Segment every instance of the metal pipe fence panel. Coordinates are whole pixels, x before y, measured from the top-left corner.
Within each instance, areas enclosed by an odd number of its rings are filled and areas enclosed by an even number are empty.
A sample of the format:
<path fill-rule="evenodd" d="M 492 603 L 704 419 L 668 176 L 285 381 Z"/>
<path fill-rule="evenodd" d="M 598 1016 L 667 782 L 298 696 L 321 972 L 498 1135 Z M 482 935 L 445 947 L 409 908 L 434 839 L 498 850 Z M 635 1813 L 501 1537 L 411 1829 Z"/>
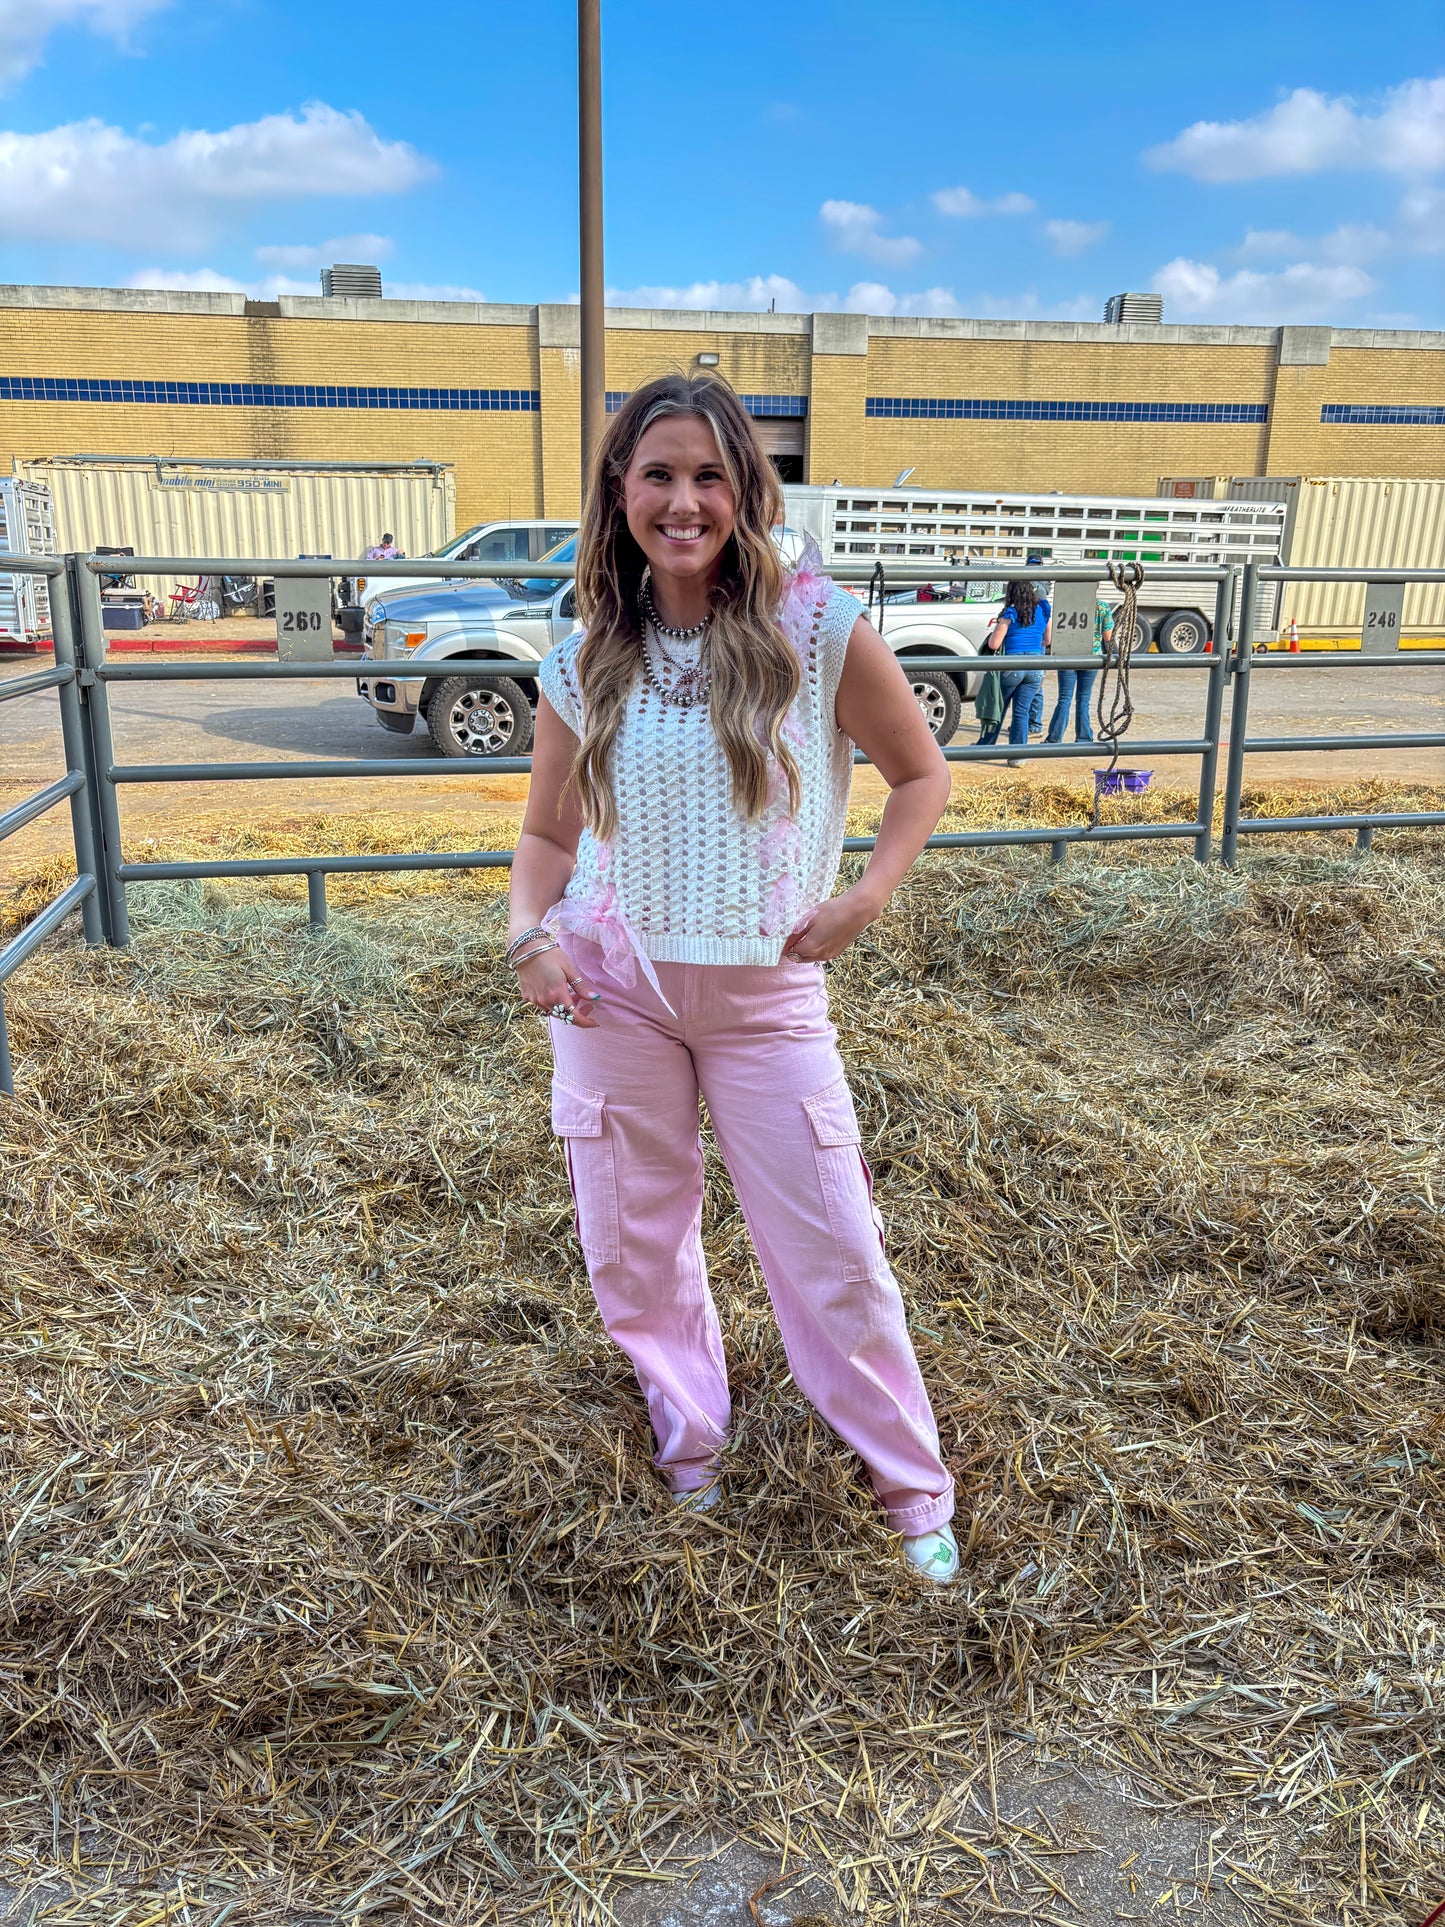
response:
<path fill-rule="evenodd" d="M 81 772 L 75 770 L 0 815 L 0 841 L 4 841 L 84 788 L 85 779 Z"/>
<path fill-rule="evenodd" d="M 66 667 L 56 667 L 30 674 L 7 679 L 0 686 L 0 703 L 16 700 L 52 688 L 57 688 L 74 679 L 74 671 Z"/>
<path fill-rule="evenodd" d="M 434 762 L 412 758 L 130 765 L 115 762 L 104 684 L 171 681 L 358 680 L 383 674 L 393 680 L 436 680 L 464 673 L 480 682 L 519 677 L 535 681 L 537 663 L 510 658 L 451 657 L 441 660 L 363 657 L 352 663 L 112 663 L 105 657 L 97 577 L 114 566 L 111 559 L 92 555 L 73 558 L 87 577 L 78 592 L 88 671 L 103 693 L 94 707 L 101 757 L 102 797 L 98 813 L 113 942 L 127 941 L 126 889 L 130 883 L 177 876 L 306 875 L 310 881 L 312 925 L 324 923 L 324 875 L 336 872 L 331 859 L 299 859 L 287 870 L 127 864 L 122 860 L 116 792 L 124 784 L 199 781 L 284 781 L 409 776 L 435 773 Z M 1131 742 L 1130 753 L 1192 755 L 1201 758 L 1201 809 L 1196 824 L 1154 826 L 1162 837 L 1193 836 L 1200 861 L 1207 857 L 1210 834 L 1204 800 L 1212 800 L 1225 667 L 1219 642 L 1210 656 L 1142 657 L 1134 668 L 1204 670 L 1208 675 L 1207 714 L 1214 722 L 1199 739 Z M 234 574 L 307 579 L 344 577 L 355 572 L 358 564 L 275 559 L 129 557 L 127 574 Z M 573 579 L 574 564 L 533 562 L 534 577 L 518 577 L 518 564 L 398 561 L 367 564 L 367 577 L 493 581 Z M 1005 747 L 1018 760 L 1071 760 L 1106 754 L 1097 743 L 945 746 L 948 762 L 996 761 Z M 1173 565 L 1151 571 L 1151 578 L 1217 584 L 1215 635 L 1221 638 L 1237 572 L 1236 566 Z M 941 571 L 904 563 L 884 577 L 901 588 L 936 580 L 996 582 L 997 564 L 950 565 Z M 908 657 L 909 668 L 969 675 L 1008 673 L 1010 661 L 964 654 Z M 1050 565 L 1050 580 L 1100 586 L 1108 573 L 1095 563 Z M 467 760 L 479 774 L 530 774 L 531 757 L 480 757 Z M 1099 671 L 1103 658 L 1093 655 L 1050 655 L 1048 668 Z M 871 564 L 833 568 L 833 578 L 843 584 L 872 584 L 877 573 Z M 1027 831 L 990 832 L 990 841 L 1030 843 L 1042 840 Z M 377 857 L 364 866 L 377 872 L 403 866 L 401 858 Z M 404 867 L 475 867 L 468 862 L 418 862 Z M 1049 834 L 1057 858 L 1069 837 Z M 1151 826 L 1133 823 L 1127 833 L 1140 836 Z M 1103 831 L 1084 826 L 1082 833 L 1104 841 Z M 968 847 L 944 842 L 929 847 Z"/>
<path fill-rule="evenodd" d="M 117 792 L 122 784 L 204 781 L 279 781 L 435 775 L 437 760 L 412 758 L 121 765 L 115 761 L 109 685 L 177 682 L 303 682 L 375 678 L 425 682 L 464 674 L 480 683 L 511 677 L 535 683 L 537 661 L 503 657 L 362 657 L 350 662 L 243 661 L 167 662 L 112 661 L 108 655 L 98 577 L 115 569 L 115 558 L 88 554 L 65 557 L 6 557 L 5 567 L 66 579 L 55 596 L 56 667 L 0 684 L 0 702 L 56 689 L 61 705 L 67 774 L 0 818 L 1 838 L 69 799 L 79 877 L 0 954 L 0 984 L 72 910 L 81 909 L 87 940 L 128 943 L 127 886 L 161 880 L 305 876 L 312 928 L 325 925 L 327 876 L 506 867 L 511 850 L 142 863 L 124 861 Z M 1445 746 L 1445 735 L 1433 732 L 1250 738 L 1250 683 L 1260 669 L 1445 665 L 1445 648 L 1375 656 L 1351 651 L 1256 655 L 1251 643 L 1262 585 L 1295 580 L 1445 583 L 1445 570 L 1295 570 L 1260 564 L 1190 565 L 1150 566 L 1150 584 L 1211 582 L 1216 587 L 1212 634 L 1206 651 L 1193 655 L 1145 654 L 1131 659 L 1130 674 L 1189 669 L 1205 676 L 1205 714 L 1198 738 L 1121 740 L 1130 755 L 1195 756 L 1201 761 L 1195 820 L 954 832 L 929 838 L 929 850 L 1046 846 L 1059 862 L 1071 844 L 1192 840 L 1197 861 L 1209 859 L 1221 751 L 1225 754 L 1222 859 L 1233 864 L 1240 835 L 1355 828 L 1362 850 L 1376 828 L 1440 826 L 1445 812 L 1373 813 L 1250 819 L 1241 814 L 1246 754 Z M 127 575 L 225 574 L 307 579 L 349 577 L 360 564 L 279 558 L 126 557 Z M 518 564 L 399 559 L 366 563 L 368 578 L 564 582 L 576 574 L 572 563 L 529 563 L 534 576 L 518 577 Z M 1110 755 L 1109 742 L 945 745 L 947 762 L 1071 760 Z M 999 562 L 939 567 L 902 559 L 885 573 L 884 587 L 900 591 L 929 582 L 998 582 Z M 961 653 L 907 656 L 910 670 L 998 676 L 1020 666 L 1018 659 Z M 1118 651 L 1107 655 L 1053 654 L 1030 665 L 1055 670 L 1118 670 Z M 1107 573 L 1099 563 L 1039 564 L 1051 582 L 1103 585 Z M 529 774 L 531 756 L 467 758 L 464 766 L 480 776 Z M 832 570 L 840 585 L 872 585 L 872 563 Z M 0 1005 L 0 1089 L 11 1089 Z M 869 852 L 875 838 L 846 838 L 847 853 Z M 1231 694 L 1227 739 L 1224 722 L 1226 688 Z"/>
<path fill-rule="evenodd" d="M 1442 819 L 1436 812 L 1346 814 L 1336 817 L 1245 818 L 1242 804 L 1244 760 L 1248 754 L 1330 753 L 1345 750 L 1445 747 L 1445 736 L 1437 732 L 1362 732 L 1337 736 L 1251 737 L 1248 730 L 1250 684 L 1261 669 L 1430 666 L 1445 663 L 1445 650 L 1402 650 L 1380 655 L 1365 650 L 1256 655 L 1247 639 L 1253 636 L 1252 613 L 1260 586 L 1293 582 L 1328 582 L 1408 585 L 1445 583 L 1445 569 L 1334 569 L 1251 564 L 1246 568 L 1245 609 L 1233 660 L 1234 685 L 1221 856 L 1226 865 L 1235 864 L 1240 835 L 1302 833 L 1356 827 L 1358 849 L 1368 850 L 1375 827 L 1436 827 Z"/>
<path fill-rule="evenodd" d="M 77 879 L 50 902 L 0 952 L 0 1094 L 14 1095 L 14 1077 L 2 986 L 52 932 L 79 909 L 86 941 L 98 945 L 107 934 L 98 906 L 98 877 L 92 828 L 92 804 L 103 785 L 97 781 L 83 706 L 82 679 L 74 648 L 66 564 L 61 558 L 6 556 L 6 565 L 51 578 L 51 612 L 56 661 L 52 668 L 0 682 L 0 701 L 18 700 L 54 689 L 58 697 L 66 773 L 0 816 L 0 842 L 69 802 Z"/>

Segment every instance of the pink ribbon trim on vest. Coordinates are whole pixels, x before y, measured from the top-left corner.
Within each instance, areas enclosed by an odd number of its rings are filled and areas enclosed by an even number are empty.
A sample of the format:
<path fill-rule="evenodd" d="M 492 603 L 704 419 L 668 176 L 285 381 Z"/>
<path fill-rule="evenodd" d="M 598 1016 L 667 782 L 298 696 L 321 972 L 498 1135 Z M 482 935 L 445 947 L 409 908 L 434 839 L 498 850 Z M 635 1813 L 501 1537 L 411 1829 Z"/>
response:
<path fill-rule="evenodd" d="M 613 980 L 629 989 L 636 983 L 637 965 L 671 1016 L 677 1015 L 662 991 L 657 975 L 622 909 L 614 884 L 605 872 L 610 866 L 610 847 L 600 843 L 599 856 L 604 873 L 600 888 L 588 899 L 564 897 L 541 918 L 541 926 L 556 938 L 565 933 L 577 934 L 597 945 L 602 951 L 602 966 Z"/>

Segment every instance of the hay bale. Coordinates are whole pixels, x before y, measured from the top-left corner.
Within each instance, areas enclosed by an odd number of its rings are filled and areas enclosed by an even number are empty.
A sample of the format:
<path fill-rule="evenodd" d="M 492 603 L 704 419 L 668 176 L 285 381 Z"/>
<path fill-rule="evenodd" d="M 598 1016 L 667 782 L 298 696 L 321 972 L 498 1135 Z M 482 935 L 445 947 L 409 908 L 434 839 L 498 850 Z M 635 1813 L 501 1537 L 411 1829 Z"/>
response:
<path fill-rule="evenodd" d="M 897 1268 L 960 1494 L 961 1583 L 926 1593 L 903 1572 L 851 1459 L 793 1390 L 739 1217 L 711 1155 L 706 1238 L 738 1409 L 719 1512 L 680 1518 L 658 1486 L 631 1372 L 597 1328 L 546 1116 L 547 1040 L 498 963 L 498 898 L 457 879 L 388 881 L 316 939 L 273 888 L 175 885 L 137 892 L 130 954 L 55 945 L 8 988 L 22 1097 L 0 1114 L 7 1559 L 0 1652 L 0 1824 L 10 1862 L 71 1883 L 64 1920 L 131 1927 L 188 1903 L 192 1922 L 380 1918 L 457 1923 L 593 1917 L 624 1874 L 651 1872 L 675 1827 L 716 1821 L 828 1870 L 843 1908 L 877 1923 L 1061 1906 L 1070 1863 L 990 1807 L 988 1781 L 1010 1748 L 1082 1750 L 1252 1829 L 1244 1856 L 1213 1870 L 1266 1920 L 1415 1918 L 1434 1904 L 1442 1577 L 1445 1061 L 1438 1045 L 1445 893 L 1438 856 L 1345 860 L 1299 844 L 1228 875 L 1161 853 L 1095 852 L 1056 874 L 1025 853 L 926 861 L 831 979 Z"/>

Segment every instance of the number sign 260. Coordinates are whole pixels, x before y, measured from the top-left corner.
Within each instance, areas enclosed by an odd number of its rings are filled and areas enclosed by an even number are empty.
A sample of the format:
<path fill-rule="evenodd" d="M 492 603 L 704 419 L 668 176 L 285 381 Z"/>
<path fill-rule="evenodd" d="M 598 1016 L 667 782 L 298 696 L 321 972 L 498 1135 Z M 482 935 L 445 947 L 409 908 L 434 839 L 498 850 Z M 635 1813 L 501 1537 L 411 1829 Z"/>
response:
<path fill-rule="evenodd" d="M 324 620 L 318 611 L 296 610 L 287 609 L 282 612 L 281 621 L 282 631 L 288 633 L 321 632 Z"/>

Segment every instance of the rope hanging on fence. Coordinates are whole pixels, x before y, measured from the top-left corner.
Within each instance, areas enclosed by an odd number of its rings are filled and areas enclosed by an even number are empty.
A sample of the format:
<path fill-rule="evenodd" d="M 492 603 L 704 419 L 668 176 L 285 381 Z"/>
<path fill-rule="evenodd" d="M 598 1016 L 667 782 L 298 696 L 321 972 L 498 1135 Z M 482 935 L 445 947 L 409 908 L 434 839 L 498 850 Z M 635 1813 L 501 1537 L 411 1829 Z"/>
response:
<path fill-rule="evenodd" d="M 877 625 L 880 635 L 882 631 L 885 601 L 885 576 L 883 563 L 878 561 L 870 578 L 866 608 L 868 616 L 871 622 L 875 592 L 878 600 L 878 620 Z"/>
<path fill-rule="evenodd" d="M 1102 800 L 1119 760 L 1121 742 L 1132 721 L 1134 713 L 1130 683 L 1130 671 L 1137 624 L 1137 595 L 1144 582 L 1144 567 L 1138 563 L 1108 563 L 1112 585 L 1120 591 L 1123 599 L 1114 621 L 1112 645 L 1106 644 L 1098 685 L 1097 702 L 1098 736 L 1110 744 L 1111 759 L 1103 782 L 1097 776 L 1090 829 L 1099 826 Z"/>

